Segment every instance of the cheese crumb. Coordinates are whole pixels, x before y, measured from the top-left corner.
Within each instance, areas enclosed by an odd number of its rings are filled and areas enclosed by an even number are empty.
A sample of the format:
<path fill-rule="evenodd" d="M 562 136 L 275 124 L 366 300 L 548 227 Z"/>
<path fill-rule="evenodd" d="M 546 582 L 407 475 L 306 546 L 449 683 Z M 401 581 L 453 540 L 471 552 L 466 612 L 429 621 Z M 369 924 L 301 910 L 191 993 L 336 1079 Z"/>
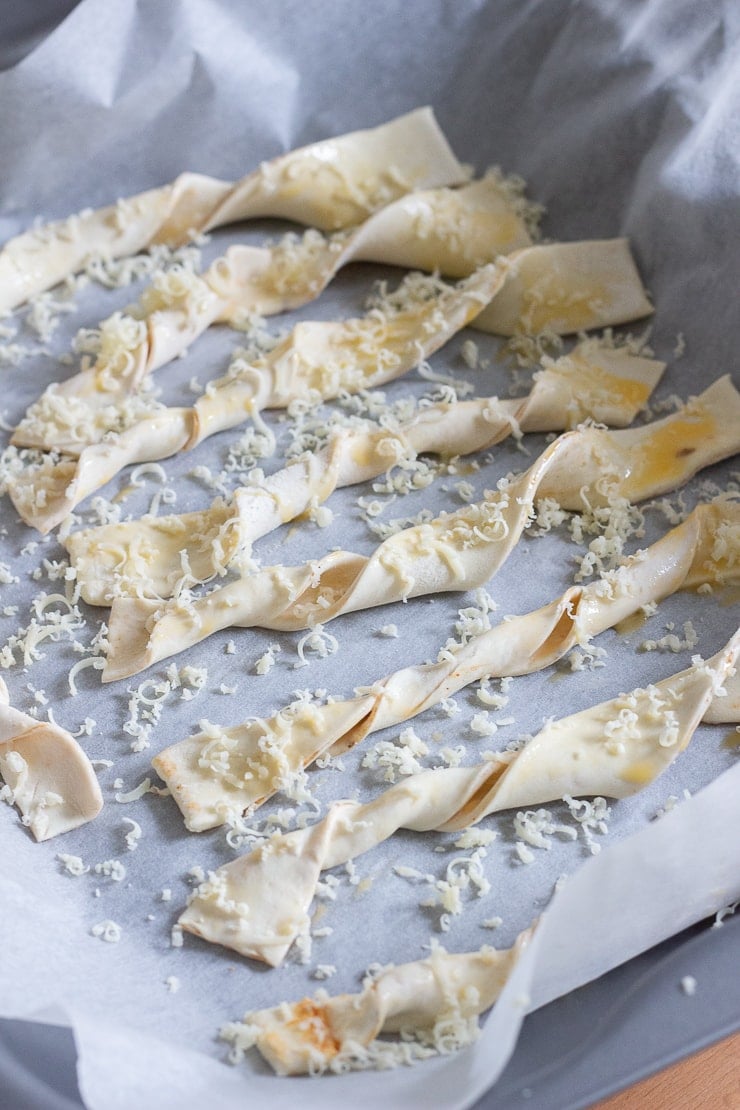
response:
<path fill-rule="evenodd" d="M 536 811 L 518 811 L 514 820 L 514 831 L 521 841 L 534 848 L 550 850 L 552 846 L 552 835 L 556 834 L 572 840 L 577 839 L 577 831 L 554 820 L 553 816 L 546 809 L 540 809 Z M 517 841 L 516 848 L 522 858 Z M 532 862 L 529 858 L 523 862 Z"/>
<path fill-rule="evenodd" d="M 115 882 L 121 882 L 126 876 L 126 867 L 118 860 L 113 859 L 103 861 L 94 865 L 94 869 L 95 873 L 104 875 Z"/>
<path fill-rule="evenodd" d="M 69 854 L 59 853 L 56 857 L 64 867 L 65 872 L 74 877 L 78 877 L 90 871 L 90 867 L 85 865 L 81 857 Z"/>
<path fill-rule="evenodd" d="M 426 743 L 417 735 L 411 726 L 401 732 L 396 742 L 388 741 L 380 741 L 364 755 L 361 766 L 370 769 L 383 771 L 383 781 L 393 783 L 397 781 L 398 776 L 409 776 L 425 770 L 418 758 L 429 755 L 429 749 Z"/>
<path fill-rule="evenodd" d="M 128 851 L 133 851 L 137 849 L 139 841 L 142 836 L 142 831 L 141 826 L 137 822 L 130 818 L 124 818 L 124 823 L 131 826 L 130 830 L 126 832 L 124 837 Z"/>
<path fill-rule="evenodd" d="M 460 351 L 461 356 L 465 364 L 469 369 L 473 370 L 477 369 L 479 360 L 479 349 L 477 344 L 471 339 L 466 339 L 462 344 Z"/>
<path fill-rule="evenodd" d="M 692 996 L 695 994 L 697 986 L 697 981 L 692 975 L 688 975 L 681 978 L 680 985 L 683 992 L 688 996 Z"/>
<path fill-rule="evenodd" d="M 672 622 L 666 625 L 667 634 L 656 640 L 644 640 L 638 649 L 644 652 L 661 651 L 667 651 L 675 653 L 685 650 L 692 650 L 698 645 L 699 638 L 691 620 L 683 623 L 683 638 L 679 637 L 673 630 L 675 626 Z"/>
<path fill-rule="evenodd" d="M 675 795 L 669 795 L 661 807 L 659 807 L 654 816 L 654 819 L 660 819 L 670 812 L 680 803 L 681 799 Z M 691 793 L 686 787 L 683 791 L 683 799 L 687 800 L 691 798 Z"/>
<path fill-rule="evenodd" d="M 611 810 L 604 797 L 597 796 L 590 801 L 583 799 L 575 799 L 566 794 L 563 800 L 568 807 L 571 816 L 578 824 L 591 854 L 596 854 L 601 850 L 601 846 L 595 839 L 593 833 L 597 832 L 602 835 L 607 835 L 608 831 L 607 822 L 611 814 Z"/>
<path fill-rule="evenodd" d="M 143 797 L 146 793 L 150 791 L 152 785 L 150 777 L 146 777 L 140 784 L 131 790 L 125 793 L 120 791 L 115 794 L 115 801 L 121 804 L 125 804 L 136 801 Z M 122 784 L 122 780 L 118 779 L 114 783 L 114 787 L 120 787 Z"/>
<path fill-rule="evenodd" d="M 337 652 L 339 647 L 337 639 L 325 630 L 323 624 L 318 623 L 298 641 L 296 648 L 299 659 L 293 664 L 294 670 L 309 665 L 309 661 L 305 657 L 305 651 L 309 650 L 322 659 Z"/>
<path fill-rule="evenodd" d="M 329 964 L 318 964 L 313 973 L 313 978 L 319 980 L 327 980 L 336 974 L 337 969 L 335 965 Z"/>
<path fill-rule="evenodd" d="M 91 930 L 91 934 L 105 942 L 110 943 L 118 943 L 122 935 L 122 927 L 110 919 L 106 919 L 92 926 Z"/>
<path fill-rule="evenodd" d="M 276 661 L 276 656 L 281 650 L 280 645 L 276 643 L 269 645 L 267 650 L 257 661 L 255 665 L 255 674 L 262 676 L 268 673 L 272 668 Z"/>

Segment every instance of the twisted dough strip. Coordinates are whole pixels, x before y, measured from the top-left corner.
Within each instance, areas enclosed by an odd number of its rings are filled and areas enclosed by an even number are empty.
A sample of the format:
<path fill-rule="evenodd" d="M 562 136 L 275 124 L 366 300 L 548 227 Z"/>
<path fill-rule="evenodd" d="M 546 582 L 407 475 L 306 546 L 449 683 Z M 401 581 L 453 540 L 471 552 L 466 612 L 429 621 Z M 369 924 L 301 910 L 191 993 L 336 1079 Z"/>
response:
<path fill-rule="evenodd" d="M 439 128 L 430 107 L 408 113 L 381 126 L 318 142 L 268 161 L 234 184 L 198 174 L 184 173 L 171 183 L 94 211 L 88 209 L 63 221 L 35 228 L 8 241 L 0 253 L 0 313 L 5 312 L 83 268 L 90 257 L 98 255 L 115 258 L 137 253 L 154 244 L 180 245 L 209 230 L 238 221 L 260 217 L 282 217 L 329 231 L 352 226 L 411 190 L 463 183 L 466 175 Z"/>
<path fill-rule="evenodd" d="M 366 481 L 424 453 L 440 453 L 452 458 L 493 446 L 515 430 L 522 433 L 564 430 L 587 418 L 613 426 L 627 426 L 643 407 L 663 372 L 664 363 L 631 355 L 627 350 L 602 347 L 596 340 L 587 340 L 535 376 L 534 388 L 528 396 L 511 401 L 485 397 L 474 401 L 435 404 L 418 410 L 411 420 L 395 427 L 338 430 L 324 449 L 304 456 L 255 486 L 237 488 L 231 501 L 217 499 L 208 510 L 105 525 L 76 532 L 64 539 L 83 599 L 90 604 L 106 605 L 116 596 L 171 597 L 186 565 L 190 583 L 201 582 L 225 572 L 229 563 L 240 553 L 248 552 L 257 539 L 329 498 L 335 489 Z"/>
<path fill-rule="evenodd" d="M 632 556 L 606 578 L 566 590 L 563 595 L 538 610 L 504 621 L 443 656 L 437 663 L 405 668 L 360 690 L 353 699 L 330 701 L 324 706 L 299 702 L 272 717 L 226 728 L 215 727 L 168 747 L 152 760 L 153 766 L 169 787 L 190 831 L 202 831 L 224 823 L 232 812 L 240 814 L 258 806 L 277 791 L 289 788 L 302 769 L 322 755 L 346 752 L 374 732 L 405 722 L 481 678 L 515 676 L 541 670 L 652 602 L 657 602 L 680 589 L 693 588 L 706 582 L 722 585 L 740 579 L 740 503 L 722 500 L 696 507 L 687 520 L 650 547 Z M 740 716 L 740 689 L 733 689 L 724 703 L 726 711 Z"/>
<path fill-rule="evenodd" d="M 199 888 L 178 921 L 185 930 L 277 967 L 298 935 L 310 926 L 309 910 L 321 871 L 344 863 L 373 848 L 402 828 L 418 831 L 460 831 L 496 812 L 559 800 L 566 795 L 623 798 L 637 792 L 657 778 L 687 746 L 713 699 L 721 705 L 724 678 L 734 669 L 740 649 L 740 631 L 720 653 L 646 689 L 638 689 L 568 717 L 550 722 L 520 750 L 497 753 L 494 758 L 475 766 L 435 769 L 415 774 L 366 803 L 337 801 L 318 824 L 273 836 L 250 853 L 217 869 Z"/>
<path fill-rule="evenodd" d="M 45 533 L 60 523 L 82 500 L 104 485 L 127 464 L 155 461 L 194 447 L 213 434 L 238 425 L 265 408 L 283 408 L 296 400 L 332 399 L 344 390 L 354 393 L 396 379 L 445 344 L 475 316 L 502 279 L 496 267 L 489 264 L 456 286 L 435 286 L 433 294 L 390 314 L 374 313 L 340 322 L 302 322 L 271 352 L 249 364 L 237 358 L 225 376 L 208 384 L 204 393 L 192 407 L 160 407 L 136 419 L 126 430 L 89 446 L 79 442 L 86 428 L 75 423 L 69 427 L 63 449 L 77 458 L 44 456 L 39 463 L 29 465 L 17 478 L 9 493 L 23 521 Z M 53 394 L 44 403 L 55 408 Z"/>
<path fill-rule="evenodd" d="M 433 947 L 431 957 L 398 966 L 389 965 L 358 994 L 309 999 L 247 1014 L 241 1023 L 233 1023 L 221 1029 L 222 1038 L 235 1044 L 234 1059 L 239 1059 L 245 1050 L 254 1045 L 279 1075 L 315 1074 L 346 1061 L 371 1058 L 373 1042 L 381 1033 L 416 1031 L 429 1033 L 433 1041 L 437 1028 L 449 1035 L 451 1029 L 483 1012 L 495 1003 L 531 934 L 531 929 L 520 934 L 511 950 L 498 950 L 486 945 L 476 952 L 449 954 L 440 946 Z"/>
<path fill-rule="evenodd" d="M 298 246 L 289 237 L 274 249 L 233 246 L 201 276 L 177 268 L 143 293 L 135 317 L 115 314 L 101 325 L 101 347 L 96 363 L 61 383 L 53 383 L 30 409 L 13 434 L 12 444 L 63 450 L 71 428 L 71 448 L 97 441 L 110 428 L 111 410 L 118 420 L 117 408 L 157 369 L 185 351 L 196 337 L 218 320 L 227 322 L 249 310 L 270 314 L 307 303 L 317 297 L 340 267 L 353 260 L 383 260 L 411 269 L 436 270 L 453 277 L 469 277 L 478 267 L 531 242 L 516 199 L 498 176 L 490 176 L 457 190 L 438 189 L 403 198 L 380 211 L 354 231 L 327 238 L 310 231 Z M 557 266 L 562 250 L 594 254 L 602 268 L 607 268 L 620 306 L 626 298 L 620 282 L 628 284 L 627 304 L 647 303 L 625 240 L 547 247 L 537 273 Z M 499 280 L 490 290 L 489 299 L 510 277 L 502 265 Z M 599 299 L 601 286 L 593 286 L 590 274 L 587 283 L 590 295 Z"/>
<path fill-rule="evenodd" d="M 487 583 L 497 572 L 516 545 L 531 516 L 536 498 L 554 498 L 564 509 L 579 509 L 586 503 L 606 505 L 615 495 L 638 501 L 680 486 L 701 468 L 740 451 L 740 396 L 726 376 L 674 415 L 641 428 L 612 431 L 586 427 L 560 436 L 524 474 L 499 491 L 489 491 L 485 500 L 390 536 L 368 557 L 341 550 L 297 567 L 274 566 L 246 574 L 205 596 L 192 599 L 187 591 L 165 603 L 125 597 L 113 599 L 109 625 L 109 648 L 101 679 L 106 682 L 130 676 L 226 628 L 257 626 L 286 631 L 306 628 L 348 613 L 432 593 L 470 589 Z"/>
<path fill-rule="evenodd" d="M 31 831 L 38 842 L 71 830 L 93 819 L 102 808 L 103 800 L 96 776 L 89 760 L 80 746 L 67 731 L 52 723 L 43 723 L 9 705 L 8 692 L 4 682 L 0 679 L 0 775 L 5 782 L 6 799 L 19 808 L 23 822 Z"/>

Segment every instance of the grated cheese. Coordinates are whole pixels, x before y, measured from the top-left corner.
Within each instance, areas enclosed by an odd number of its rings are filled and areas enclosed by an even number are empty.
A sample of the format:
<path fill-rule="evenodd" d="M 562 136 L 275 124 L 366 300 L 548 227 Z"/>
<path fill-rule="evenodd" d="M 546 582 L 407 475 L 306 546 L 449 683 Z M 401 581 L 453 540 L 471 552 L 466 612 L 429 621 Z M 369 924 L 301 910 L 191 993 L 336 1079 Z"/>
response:
<path fill-rule="evenodd" d="M 608 820 L 611 814 L 611 810 L 607 803 L 605 798 L 598 796 L 589 801 L 584 799 L 575 799 L 566 794 L 563 799 L 568 808 L 571 816 L 578 824 L 591 854 L 597 854 L 601 849 L 601 845 L 594 839 L 594 831 L 605 836 L 608 832 Z"/>
<path fill-rule="evenodd" d="M 319 980 L 327 980 L 336 974 L 337 969 L 335 965 L 329 964 L 320 964 L 313 970 L 313 978 Z"/>
<path fill-rule="evenodd" d="M 81 857 L 71 854 L 59 853 L 56 857 L 63 866 L 66 873 L 74 877 L 78 877 L 89 872 L 91 867 L 85 865 Z"/>
<path fill-rule="evenodd" d="M 683 639 L 674 632 L 675 625 L 671 622 L 666 625 L 667 634 L 657 640 L 647 639 L 640 644 L 639 650 L 644 652 L 661 651 L 667 651 L 675 653 L 685 650 L 691 650 L 696 647 L 699 641 L 698 635 L 691 621 L 684 621 L 683 628 Z"/>
<path fill-rule="evenodd" d="M 524 862 L 531 862 L 530 858 L 523 859 L 520 849 L 520 844 L 549 851 L 552 847 L 552 835 L 559 835 L 572 840 L 576 839 L 577 831 L 554 820 L 553 816 L 545 808 L 534 811 L 521 811 L 516 814 L 514 821 L 514 828 L 515 834 L 519 839 L 515 846 L 518 853 Z"/>
<path fill-rule="evenodd" d="M 92 926 L 91 931 L 92 935 L 107 943 L 117 943 L 121 940 L 122 934 L 122 928 L 114 920 L 106 919 Z"/>
<path fill-rule="evenodd" d="M 103 861 L 94 865 L 94 870 L 96 874 L 101 874 L 109 878 L 115 882 L 121 882 L 126 876 L 126 867 L 118 860 L 112 859 Z"/>
<path fill-rule="evenodd" d="M 420 772 L 426 769 L 419 761 L 419 757 L 425 757 L 430 753 L 426 743 L 417 735 L 411 726 L 401 732 L 396 741 L 378 741 L 364 756 L 360 765 L 364 768 L 383 771 L 382 781 L 395 783 L 399 776 L 406 777 Z"/>
<path fill-rule="evenodd" d="M 325 658 L 338 651 L 339 643 L 333 635 L 325 630 L 322 624 L 318 623 L 299 640 L 296 649 L 298 656 L 298 661 L 293 664 L 294 670 L 309 665 L 309 661 L 305 657 L 305 651 L 308 650 L 314 653 L 320 658 Z"/>
<path fill-rule="evenodd" d="M 265 675 L 271 670 L 275 663 L 277 654 L 281 652 L 281 646 L 276 643 L 269 645 L 267 650 L 257 661 L 255 665 L 255 673 L 261 676 Z"/>
<path fill-rule="evenodd" d="M 126 804 L 141 799 L 145 794 L 151 790 L 152 785 L 150 777 L 146 777 L 142 782 L 128 792 L 117 792 L 115 795 L 115 801 L 122 804 Z M 115 781 L 120 783 L 120 780 Z"/>
<path fill-rule="evenodd" d="M 130 818 L 124 818 L 124 823 L 131 826 L 130 830 L 124 834 L 124 838 L 128 851 L 135 851 L 138 847 L 139 841 L 142 836 L 142 828 L 136 821 Z"/>
<path fill-rule="evenodd" d="M 105 665 L 105 659 L 98 657 L 88 657 L 80 660 L 71 667 L 68 673 L 68 683 L 71 696 L 77 696 L 78 692 L 75 681 L 77 674 L 82 670 L 91 667 L 98 670 L 102 670 Z"/>

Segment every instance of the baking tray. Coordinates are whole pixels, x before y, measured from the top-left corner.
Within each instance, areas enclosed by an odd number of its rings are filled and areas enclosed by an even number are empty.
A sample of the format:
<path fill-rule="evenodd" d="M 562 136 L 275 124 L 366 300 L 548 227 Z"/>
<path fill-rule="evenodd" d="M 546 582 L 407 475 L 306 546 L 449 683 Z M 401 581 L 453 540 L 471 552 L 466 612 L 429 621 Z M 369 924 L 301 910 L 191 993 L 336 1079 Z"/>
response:
<path fill-rule="evenodd" d="M 605 976 L 528 1016 L 513 1056 L 494 1089 L 475 1105 L 479 1107 L 535 1107 L 539 1110 L 576 1110 L 740 1028 L 740 980 L 736 973 L 740 920 L 729 918 L 721 929 L 713 929 L 707 921 L 661 944 Z M 41 1023 L 0 1021 L 0 1106 L 15 1110 L 67 1110 L 81 1105 L 74 1072 L 75 1051 L 70 1030 Z M 26 10 L 3 11 L 3 33 L 0 37 L 0 69 L 18 62 L 74 5 L 67 0 L 44 0 L 34 6 L 32 19 Z M 697 979 L 697 993 L 690 997 L 681 992 L 680 981 L 687 974 Z"/>

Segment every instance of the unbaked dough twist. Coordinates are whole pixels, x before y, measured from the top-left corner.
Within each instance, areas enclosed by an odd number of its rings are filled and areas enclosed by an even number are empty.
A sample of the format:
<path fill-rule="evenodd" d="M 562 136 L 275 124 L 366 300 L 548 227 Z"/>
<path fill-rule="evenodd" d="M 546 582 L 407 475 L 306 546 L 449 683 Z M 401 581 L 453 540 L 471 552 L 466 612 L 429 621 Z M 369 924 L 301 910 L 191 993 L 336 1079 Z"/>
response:
<path fill-rule="evenodd" d="M 699 661 L 676 675 L 562 719 L 550 721 L 518 751 L 504 751 L 476 766 L 430 769 L 407 777 L 369 802 L 337 801 L 318 824 L 286 833 L 275 834 L 246 855 L 218 868 L 197 890 L 179 920 L 183 928 L 207 940 L 278 967 L 296 938 L 309 928 L 309 912 L 321 871 L 343 864 L 388 839 L 398 830 L 458 832 L 497 812 L 551 802 L 567 796 L 624 798 L 639 791 L 660 775 L 687 746 L 711 703 L 722 709 L 724 680 L 735 668 L 740 645 L 739 631 L 724 649 L 707 662 Z"/>
<path fill-rule="evenodd" d="M 235 184 L 196 173 L 183 173 L 171 184 L 142 193 L 98 210 L 89 209 L 58 222 L 37 227 L 8 241 L 0 252 L 0 312 L 5 312 L 82 269 L 95 256 L 117 258 L 134 254 L 158 243 L 177 247 L 216 227 L 259 217 L 280 217 L 329 231 L 356 225 L 377 210 L 410 191 L 463 183 L 466 175 L 439 128 L 431 108 L 420 108 L 374 129 L 358 131 L 303 147 L 264 163 Z"/>
<path fill-rule="evenodd" d="M 81 747 L 67 731 L 52 723 L 42 722 L 10 706 L 8 692 L 4 682 L 0 679 L 0 775 L 5 782 L 6 800 L 18 807 L 24 823 L 39 842 L 79 827 L 94 818 L 103 806 L 103 799 L 93 767 Z"/>
<path fill-rule="evenodd" d="M 386 1042 L 375 1049 L 374 1040 L 382 1033 L 417 1033 L 433 1042 L 439 1033 L 447 1046 L 458 1028 L 466 1035 L 466 1023 L 492 1006 L 500 994 L 532 932 L 525 929 L 511 949 L 498 950 L 486 945 L 476 952 L 449 954 L 440 946 L 434 946 L 428 958 L 398 966 L 388 965 L 374 978 L 366 982 L 361 993 L 318 997 L 246 1014 L 243 1022 L 226 1025 L 221 1031 L 222 1038 L 233 1045 L 232 1058 L 236 1061 L 254 1044 L 279 1075 L 315 1074 L 327 1069 L 341 1071 L 350 1063 L 366 1065 L 375 1058 L 381 1063 L 389 1048 Z"/>

